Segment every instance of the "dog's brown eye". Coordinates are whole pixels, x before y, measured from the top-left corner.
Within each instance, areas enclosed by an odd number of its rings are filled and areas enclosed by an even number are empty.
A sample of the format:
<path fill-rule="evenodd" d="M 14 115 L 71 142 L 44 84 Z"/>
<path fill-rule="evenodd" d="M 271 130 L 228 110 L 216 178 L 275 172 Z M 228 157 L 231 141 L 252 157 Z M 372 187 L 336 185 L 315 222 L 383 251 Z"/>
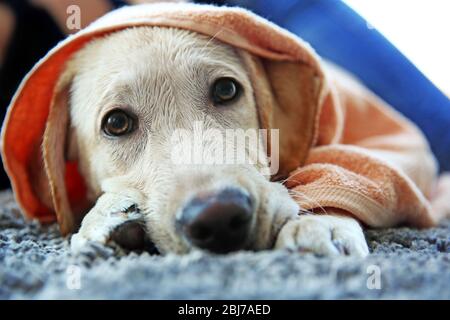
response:
<path fill-rule="evenodd" d="M 216 80 L 212 88 L 212 98 L 215 104 L 221 104 L 229 102 L 233 100 L 238 96 L 240 87 L 238 83 L 234 79 L 230 78 L 221 78 Z"/>
<path fill-rule="evenodd" d="M 123 110 L 113 110 L 107 114 L 103 120 L 103 130 L 107 135 L 112 136 L 120 136 L 131 132 L 134 128 L 133 123 L 133 118 Z"/>

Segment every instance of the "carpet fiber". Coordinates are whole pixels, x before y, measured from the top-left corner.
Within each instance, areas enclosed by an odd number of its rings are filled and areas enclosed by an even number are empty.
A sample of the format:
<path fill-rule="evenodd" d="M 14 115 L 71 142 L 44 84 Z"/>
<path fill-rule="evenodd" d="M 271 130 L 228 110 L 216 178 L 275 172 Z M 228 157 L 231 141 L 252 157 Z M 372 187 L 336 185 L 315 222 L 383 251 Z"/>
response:
<path fill-rule="evenodd" d="M 365 232 L 372 254 L 366 259 L 343 257 L 330 259 L 307 254 L 299 254 L 286 251 L 261 252 L 257 253 L 244 252 L 222 256 L 195 253 L 184 256 L 169 255 L 164 257 L 133 253 L 125 254 L 111 248 L 92 246 L 81 255 L 74 257 L 69 254 L 67 241 L 61 238 L 55 225 L 41 227 L 38 223 L 23 220 L 10 192 L 0 193 L 0 299 L 71 299 L 75 298 L 92 299 L 259 299 L 325 299 L 360 298 L 429 299 L 450 299 L 450 221 L 446 221 L 440 227 L 421 231 L 405 228 Z"/>

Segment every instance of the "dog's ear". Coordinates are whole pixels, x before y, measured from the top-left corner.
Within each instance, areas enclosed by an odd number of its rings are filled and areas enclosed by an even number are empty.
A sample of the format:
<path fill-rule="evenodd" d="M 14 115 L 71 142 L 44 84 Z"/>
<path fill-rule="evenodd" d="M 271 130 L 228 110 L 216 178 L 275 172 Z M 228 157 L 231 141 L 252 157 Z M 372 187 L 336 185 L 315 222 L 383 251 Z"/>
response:
<path fill-rule="evenodd" d="M 312 146 L 316 137 L 315 127 L 317 123 L 322 82 L 316 70 L 305 63 L 285 61 L 278 61 L 260 58 L 242 50 L 241 55 L 251 79 L 259 115 L 260 127 L 266 129 L 279 129 L 279 172 L 271 178 L 275 180 L 286 176 L 305 162 L 309 150 Z M 269 155 L 271 150 L 269 145 Z"/>
<path fill-rule="evenodd" d="M 70 84 L 64 84 L 57 87 L 51 104 L 44 134 L 42 148 L 45 171 L 50 189 L 52 202 L 52 206 L 56 214 L 62 235 L 74 232 L 77 228 L 80 220 L 79 213 L 84 210 L 87 205 L 85 199 L 85 187 L 84 182 L 78 172 L 76 160 L 74 157 L 76 153 L 73 143 L 70 138 L 69 102 L 70 98 Z"/>

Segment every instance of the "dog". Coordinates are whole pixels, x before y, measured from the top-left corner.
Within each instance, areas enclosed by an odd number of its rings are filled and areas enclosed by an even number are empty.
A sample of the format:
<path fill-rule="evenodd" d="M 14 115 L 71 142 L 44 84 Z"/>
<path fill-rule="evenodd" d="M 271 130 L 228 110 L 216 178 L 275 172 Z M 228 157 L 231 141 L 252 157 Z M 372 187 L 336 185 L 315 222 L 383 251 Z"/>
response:
<path fill-rule="evenodd" d="M 292 247 L 327 255 L 346 253 L 365 256 L 368 250 L 361 227 L 355 220 L 347 217 L 306 215 L 297 217 L 300 208 L 280 183 L 271 182 L 260 174 L 256 167 L 265 164 L 227 166 L 209 165 L 175 166 L 171 160 L 171 135 L 176 129 L 187 128 L 196 121 L 201 121 L 215 129 L 259 128 L 256 106 L 251 82 L 243 62 L 245 53 L 207 37 L 187 31 L 168 28 L 144 27 L 116 33 L 104 39 L 95 41 L 79 52 L 69 63 L 64 77 L 73 78 L 70 105 L 71 132 L 70 141 L 70 157 L 77 157 L 83 177 L 87 177 L 91 199 L 97 203 L 84 218 L 80 230 L 72 237 L 71 244 L 75 251 L 90 241 L 106 243 L 116 227 L 130 220 L 143 221 L 151 239 L 160 252 L 186 253 L 196 247 L 215 252 L 227 252 L 239 249 L 260 249 Z M 224 96 L 223 103 L 216 87 L 222 82 L 227 86 L 235 86 L 239 91 L 232 97 Z M 212 147 L 204 141 L 203 150 Z M 105 62 L 97 63 L 103 57 L 109 57 Z M 115 122 L 120 123 L 124 128 L 114 127 Z"/>
<path fill-rule="evenodd" d="M 366 89 L 357 85 L 358 102 L 344 108 L 347 113 L 339 114 L 337 99 L 346 97 L 324 86 L 323 74 L 305 67 L 307 62 L 298 65 L 300 72 L 284 79 L 282 71 L 298 68 L 283 53 L 251 42 L 251 35 L 239 37 L 239 32 L 228 33 L 222 24 L 216 32 L 196 32 L 188 21 L 192 18 L 197 26 L 215 22 L 207 20 L 209 12 L 236 15 L 253 26 L 262 27 L 269 23 L 243 10 L 187 4 L 180 7 L 167 4 L 129 8 L 140 15 L 140 10 L 198 11 L 203 20 L 195 20 L 195 15 L 144 25 L 135 24 L 91 39 L 74 51 L 53 80 L 56 84 L 42 142 L 46 178 L 43 183 L 33 182 L 41 190 L 53 190 L 41 202 L 60 207 L 65 192 L 55 187 L 62 178 L 60 171 L 65 162 L 75 162 L 85 185 L 86 196 L 71 207 L 82 206 L 81 225 L 71 237 L 71 249 L 78 253 L 91 242 L 107 244 L 111 241 L 142 243 L 142 237 L 148 236 L 161 254 L 172 253 L 182 254 L 195 250 L 224 253 L 240 250 L 288 249 L 328 256 L 350 255 L 364 258 L 369 252 L 361 224 L 378 227 L 409 223 L 421 226 L 433 225 L 436 219 L 432 218 L 424 195 L 429 193 L 436 174 L 435 162 L 424 140 L 415 127 L 374 98 L 366 98 Z M 245 163 L 187 163 L 183 151 L 174 159 L 174 145 L 192 151 L 191 139 L 173 139 L 180 130 L 189 133 L 200 123 L 204 130 L 213 130 L 221 137 L 228 130 L 259 131 L 268 118 L 275 119 L 275 127 L 295 127 L 295 132 L 288 137 L 280 128 L 281 166 L 284 170 L 284 180 L 267 173 L 275 160 L 268 158 L 268 149 L 256 147 L 267 144 L 267 137 L 257 135 L 256 143 L 243 148 L 231 147 L 231 153 L 241 152 L 249 161 Z M 261 111 L 264 101 L 281 106 L 309 100 L 321 101 L 322 113 L 310 113 L 306 107 L 291 114 L 285 106 L 282 120 Z M 313 65 L 318 63 L 308 51 L 297 51 L 296 40 L 271 24 L 266 31 L 268 37 L 282 37 L 278 43 Z M 208 138 L 199 140 L 193 148 L 203 155 L 214 155 L 218 144 Z M 305 138 L 309 152 L 298 153 L 293 139 L 318 129 L 317 137 Z M 322 196 L 324 188 L 303 188 L 313 181 L 323 181 L 329 184 L 326 190 L 332 195 L 345 187 L 348 196 Z M 339 92 L 347 92 L 346 82 L 354 85 L 352 78 L 336 76 Z M 366 105 L 375 110 L 372 127 L 368 128 L 360 121 L 367 118 Z M 405 132 L 413 136 L 412 143 L 404 146 L 396 138 L 397 133 L 404 137 Z M 336 124 L 345 117 L 358 129 L 350 131 Z M 281 61 L 271 66 L 257 56 L 264 55 Z M 394 164 L 399 155 L 405 155 L 405 166 L 401 168 Z M 23 203 L 25 198 L 16 182 L 15 192 Z M 285 153 L 295 153 L 295 162 L 287 161 Z M 334 132 L 326 129 L 322 122 L 333 123 Z M 349 142 L 339 144 L 336 132 Z M 14 172 L 12 163 L 6 160 L 7 171 Z M 15 105 L 25 98 L 23 93 L 17 95 Z M 379 135 L 377 130 L 387 131 L 387 140 Z M 292 95 L 291 86 L 303 88 Z M 52 156 L 59 149 L 64 159 Z M 8 129 L 3 130 L 4 141 L 8 141 Z M 376 149 L 377 157 L 364 151 Z M 271 156 L 276 156 L 276 148 L 271 145 Z M 245 33 L 247 28 L 238 25 L 238 29 Z M 304 153 L 303 166 L 297 167 Z M 363 138 L 357 141 L 354 131 Z M 25 81 L 35 81 L 32 75 Z M 35 172 L 45 171 L 40 166 Z M 280 80 L 271 83 L 268 78 Z M 10 123 L 14 115 L 10 110 Z"/>

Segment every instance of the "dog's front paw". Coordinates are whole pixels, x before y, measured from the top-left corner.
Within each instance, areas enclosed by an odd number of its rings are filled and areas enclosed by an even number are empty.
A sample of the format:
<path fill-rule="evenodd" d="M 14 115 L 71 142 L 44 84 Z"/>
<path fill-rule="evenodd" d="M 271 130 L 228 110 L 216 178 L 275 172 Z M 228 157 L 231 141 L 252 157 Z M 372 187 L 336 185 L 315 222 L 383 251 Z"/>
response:
<path fill-rule="evenodd" d="M 137 225 L 142 217 L 135 203 L 132 199 L 125 197 L 118 198 L 118 195 L 106 194 L 99 198 L 96 204 L 84 218 L 79 231 L 71 237 L 70 246 L 72 252 L 77 253 L 81 251 L 91 243 L 95 243 L 105 245 L 112 239 L 116 230 L 120 231 L 120 225 L 121 226 L 130 222 L 136 222 Z"/>
<path fill-rule="evenodd" d="M 304 215 L 289 221 L 281 230 L 276 241 L 275 248 L 286 248 L 303 252 L 310 252 L 321 255 L 328 256 L 347 255 L 363 257 L 367 256 L 369 251 L 362 229 L 356 220 L 346 217 L 322 215 Z"/>

